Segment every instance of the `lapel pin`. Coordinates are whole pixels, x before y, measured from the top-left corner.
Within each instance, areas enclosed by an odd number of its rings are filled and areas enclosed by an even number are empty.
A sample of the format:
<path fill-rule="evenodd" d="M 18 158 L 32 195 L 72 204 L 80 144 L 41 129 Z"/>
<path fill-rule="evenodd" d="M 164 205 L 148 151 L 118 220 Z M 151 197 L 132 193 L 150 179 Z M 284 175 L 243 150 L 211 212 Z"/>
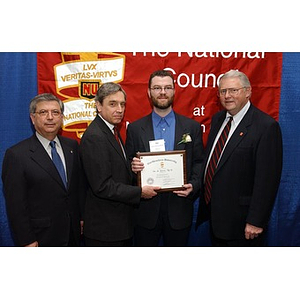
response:
<path fill-rule="evenodd" d="M 243 136 L 244 133 L 242 132 L 240 132 L 240 136 Z"/>
<path fill-rule="evenodd" d="M 73 154 L 73 150 L 71 150 L 70 153 Z"/>

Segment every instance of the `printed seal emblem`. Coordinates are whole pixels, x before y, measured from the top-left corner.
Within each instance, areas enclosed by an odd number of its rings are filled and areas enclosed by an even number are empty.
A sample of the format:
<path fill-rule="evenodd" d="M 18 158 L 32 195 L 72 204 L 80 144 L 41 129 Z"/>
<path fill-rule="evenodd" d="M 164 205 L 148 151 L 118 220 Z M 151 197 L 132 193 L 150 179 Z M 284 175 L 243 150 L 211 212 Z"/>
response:
<path fill-rule="evenodd" d="M 78 138 L 81 138 L 85 130 L 95 117 L 96 113 L 95 104 L 93 100 L 99 87 L 106 82 L 120 82 L 124 80 L 125 62 L 125 56 L 121 54 L 115 53 L 80 52 L 76 53 L 72 52 L 61 52 L 62 62 L 53 66 L 54 70 L 56 89 L 57 94 L 65 98 L 63 101 L 65 106 L 63 128 L 64 131 L 75 132 Z"/>

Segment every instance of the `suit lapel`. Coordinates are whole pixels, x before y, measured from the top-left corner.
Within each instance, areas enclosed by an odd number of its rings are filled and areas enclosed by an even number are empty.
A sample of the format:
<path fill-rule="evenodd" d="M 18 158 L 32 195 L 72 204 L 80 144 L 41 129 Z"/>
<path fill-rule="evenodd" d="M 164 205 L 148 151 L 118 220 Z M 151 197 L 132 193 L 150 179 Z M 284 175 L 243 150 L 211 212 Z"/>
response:
<path fill-rule="evenodd" d="M 150 141 L 155 139 L 154 135 L 152 117 L 150 113 L 144 120 L 144 122 L 141 127 L 143 134 L 141 135 L 141 139 L 144 146 L 144 149 L 146 149 L 146 152 L 150 152 L 149 140 Z M 188 133 L 184 123 L 181 120 L 179 116 L 175 112 L 175 121 L 176 119 L 175 126 L 175 133 L 174 150 L 182 150 L 185 148 L 185 144 L 183 143 L 179 145 L 177 144 L 181 141 L 183 134 Z"/>
<path fill-rule="evenodd" d="M 100 128 L 100 129 L 107 137 L 107 139 L 112 146 L 120 156 L 124 159 L 124 154 L 123 154 L 121 149 L 118 143 L 111 130 L 110 129 L 101 118 L 97 115 L 96 119 L 95 119 L 97 123 Z"/>
<path fill-rule="evenodd" d="M 141 136 L 141 138 L 144 148 L 146 152 L 150 152 L 149 140 L 150 141 L 155 139 L 154 135 L 152 117 L 150 113 L 148 116 L 144 118 L 144 121 L 142 125 L 141 124 L 141 129 L 143 133 Z M 174 112 L 175 114 L 175 135 L 174 146 L 174 150 L 184 150 L 186 145 L 184 143 L 178 144 L 182 139 L 183 134 L 189 133 L 185 123 L 182 120 L 180 116 Z"/>
<path fill-rule="evenodd" d="M 252 121 L 252 114 L 253 116 L 252 105 L 236 129 L 228 142 L 225 148 L 217 168 L 215 173 L 224 165 L 235 149 L 239 144 L 247 135 L 248 131 L 248 127 L 251 125 Z"/>
<path fill-rule="evenodd" d="M 61 178 L 57 170 L 50 157 L 44 148 L 35 135 L 33 135 L 30 141 L 31 145 L 30 143 L 31 158 L 43 169 L 56 181 L 64 188 L 65 188 Z"/>
<path fill-rule="evenodd" d="M 109 127 L 105 124 L 103 120 L 97 115 L 96 120 L 97 123 L 103 133 L 106 134 L 107 138 L 107 139 L 112 146 L 120 156 L 124 162 L 128 170 L 131 172 L 130 165 L 127 158 L 124 157 L 124 154 L 121 148 L 113 134 Z M 121 142 L 124 150 L 125 152 L 125 147 L 123 142 L 120 136 L 119 137 Z"/>
<path fill-rule="evenodd" d="M 67 183 L 69 188 L 72 175 L 71 176 L 73 168 L 73 157 L 74 153 L 73 148 L 68 145 L 68 144 L 64 142 L 60 136 L 57 137 L 59 138 L 63 151 L 66 165 L 67 179 Z"/>
<path fill-rule="evenodd" d="M 141 129 L 143 132 L 142 136 L 141 134 L 141 139 L 144 146 L 144 149 L 146 149 L 146 152 L 150 152 L 150 148 L 149 141 L 153 140 L 156 138 L 154 137 L 153 124 L 151 114 L 144 119 L 144 123 L 142 124 Z"/>
<path fill-rule="evenodd" d="M 206 166 L 209 156 L 210 152 L 211 152 L 214 141 L 223 123 L 226 116 L 226 111 L 222 111 L 222 112 L 219 116 L 214 124 L 211 124 L 210 132 L 209 137 L 206 148 L 207 149 L 206 154 L 205 160 L 204 162 L 204 166 Z"/>
<path fill-rule="evenodd" d="M 185 142 L 178 145 L 179 142 L 181 141 L 184 134 L 189 133 L 187 128 L 185 127 L 186 125 L 182 120 L 179 115 L 175 113 L 175 121 L 176 119 L 175 126 L 175 137 L 174 146 L 174 150 L 184 150 L 186 146 Z"/>

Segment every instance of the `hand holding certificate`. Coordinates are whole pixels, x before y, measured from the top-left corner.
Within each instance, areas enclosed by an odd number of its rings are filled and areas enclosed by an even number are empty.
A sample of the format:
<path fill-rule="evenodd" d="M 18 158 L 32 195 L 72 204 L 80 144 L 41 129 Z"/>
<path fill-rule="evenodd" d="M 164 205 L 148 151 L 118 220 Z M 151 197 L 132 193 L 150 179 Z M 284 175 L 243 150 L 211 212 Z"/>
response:
<path fill-rule="evenodd" d="M 141 187 L 148 185 L 151 186 L 159 186 L 162 188 L 158 191 L 173 191 L 180 190 L 184 189 L 183 185 L 186 184 L 186 154 L 184 150 L 177 151 L 149 152 L 137 153 L 137 156 L 141 161 L 144 165 L 144 169 L 138 172 L 138 182 Z"/>

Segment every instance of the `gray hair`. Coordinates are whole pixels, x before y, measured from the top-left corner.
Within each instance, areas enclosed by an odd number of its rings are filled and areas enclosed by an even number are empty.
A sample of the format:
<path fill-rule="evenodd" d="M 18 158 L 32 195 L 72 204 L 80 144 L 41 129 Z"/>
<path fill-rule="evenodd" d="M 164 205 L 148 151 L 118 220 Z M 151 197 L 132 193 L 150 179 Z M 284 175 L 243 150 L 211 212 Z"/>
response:
<path fill-rule="evenodd" d="M 98 90 L 95 97 L 95 101 L 97 102 L 98 101 L 101 105 L 103 102 L 104 98 L 108 96 L 116 93 L 120 91 L 124 94 L 125 102 L 127 97 L 125 92 L 121 86 L 122 85 L 112 82 L 108 82 L 103 84 L 102 84 L 100 88 Z"/>
<path fill-rule="evenodd" d="M 30 101 L 29 112 L 31 113 L 35 113 L 36 111 L 37 104 L 44 101 L 55 101 L 59 103 L 60 109 L 63 114 L 64 110 L 64 105 L 62 101 L 54 95 L 50 93 L 44 93 L 36 96 Z"/>
<path fill-rule="evenodd" d="M 251 84 L 248 78 L 244 73 L 237 70 L 231 70 L 227 72 L 220 78 L 219 82 L 219 86 L 220 88 L 221 81 L 226 78 L 233 78 L 237 77 L 239 78 L 241 83 L 243 87 L 251 87 Z"/>

